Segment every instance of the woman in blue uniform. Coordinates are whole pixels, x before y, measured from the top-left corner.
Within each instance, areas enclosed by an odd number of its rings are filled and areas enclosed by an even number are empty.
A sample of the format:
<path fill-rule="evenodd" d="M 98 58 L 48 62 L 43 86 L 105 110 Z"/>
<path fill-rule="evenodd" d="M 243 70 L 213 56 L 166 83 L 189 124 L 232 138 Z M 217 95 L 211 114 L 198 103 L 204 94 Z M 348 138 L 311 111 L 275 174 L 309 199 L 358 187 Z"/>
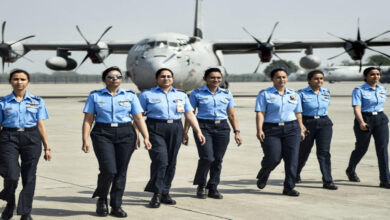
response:
<path fill-rule="evenodd" d="M 256 101 L 256 105 L 255 109 L 256 113 L 257 138 L 260 140 L 264 155 L 261 164 L 262 167 L 257 176 L 257 184 L 258 188 L 263 189 L 266 185 L 268 179 L 271 172 L 280 162 L 283 158 L 285 166 L 285 177 L 283 194 L 290 196 L 299 196 L 299 192 L 294 190 L 299 151 L 299 146 L 300 140 L 305 138 L 301 115 L 302 110 L 299 96 L 294 90 L 286 88 L 286 84 L 288 80 L 287 73 L 284 69 L 273 69 L 270 76 L 273 83 L 273 87 L 268 88 L 259 92 Z"/>
<path fill-rule="evenodd" d="M 383 109 L 386 99 L 386 89 L 378 84 L 381 72 L 379 68 L 369 67 L 364 70 L 364 79 L 366 83 L 354 89 L 352 96 L 352 104 L 355 116 L 354 125 L 354 131 L 356 138 L 355 148 L 351 155 L 346 173 L 350 181 L 357 182 L 361 182 L 355 171 L 357 165 L 367 151 L 371 136 L 373 136 L 375 141 L 376 152 L 378 160 L 380 177 L 380 187 L 390 189 L 390 177 L 388 163 L 388 144 L 389 140 L 388 117 L 384 114 Z"/>
<path fill-rule="evenodd" d="M 193 109 L 190 104 L 187 96 L 185 92 L 172 87 L 174 76 L 172 71 L 163 67 L 157 71 L 155 75 L 157 86 L 149 90 L 142 92 L 139 99 L 147 117 L 146 122 L 150 136 L 150 140 L 153 146 L 149 151 L 149 155 L 152 161 L 150 169 L 150 179 L 144 191 L 153 192 L 154 194 L 149 204 L 150 208 L 158 208 L 161 203 L 171 205 L 175 205 L 176 201 L 172 199 L 169 193 L 172 181 L 174 177 L 178 152 L 180 147 L 183 135 L 183 127 L 181 119 L 183 113 L 185 118 L 189 121 L 201 143 L 205 144 L 205 139 L 201 132 L 197 121 L 193 113 Z"/>
<path fill-rule="evenodd" d="M 194 134 L 199 156 L 198 165 L 193 183 L 194 185 L 198 185 L 197 192 L 197 198 L 206 199 L 206 187 L 208 190 L 208 197 L 219 199 L 224 198 L 217 189 L 220 179 L 223 158 L 230 140 L 230 128 L 227 120 L 228 118 L 234 131 L 236 144 L 240 146 L 242 142 L 237 119 L 234 109 L 235 104 L 231 93 L 227 90 L 219 87 L 222 81 L 222 75 L 220 69 L 216 68 L 211 68 L 206 70 L 203 79 L 207 82 L 204 87 L 194 90 L 190 96 L 190 102 L 195 111 L 198 107 L 197 119 L 203 134 L 206 138 L 206 143 L 203 147 Z M 188 136 L 189 124 L 185 123 L 183 140 L 183 144 L 188 145 Z M 210 171 L 210 178 L 207 183 L 207 176 Z"/>
<path fill-rule="evenodd" d="M 302 105 L 302 113 L 303 123 L 307 131 L 307 135 L 304 141 L 300 143 L 296 183 L 300 183 L 301 181 L 300 174 L 308 158 L 315 141 L 316 141 L 316 152 L 322 174 L 323 188 L 331 190 L 337 190 L 337 186 L 334 184 L 331 173 L 330 147 L 332 135 L 332 128 L 333 124 L 328 115 L 328 109 L 330 102 L 330 91 L 327 89 L 322 87 L 324 79 L 324 75 L 322 71 L 318 70 L 315 70 L 308 73 L 307 79 L 309 86 L 299 91 Z"/>
<path fill-rule="evenodd" d="M 13 88 L 13 92 L 5 97 L 0 98 L 0 174 L 4 179 L 4 188 L 0 193 L 0 198 L 8 202 L 1 215 L 2 219 L 11 219 L 15 208 L 15 191 L 17 187 L 19 176 L 21 173 L 23 188 L 19 195 L 17 214 L 21 215 L 21 220 L 32 219 L 30 213 L 32 209 L 32 205 L 36 181 L 36 175 L 37 165 L 41 154 L 43 142 L 44 160 L 51 161 L 51 150 L 49 146 L 45 126 L 43 120 L 48 119 L 48 115 L 44 101 L 41 98 L 28 93 L 26 89 L 30 81 L 30 77 L 28 71 L 17 69 L 10 72 L 9 82 Z M 19 156 L 21 161 L 19 166 Z"/>
<path fill-rule="evenodd" d="M 110 197 L 111 215 L 118 217 L 126 217 L 127 213 L 121 208 L 123 194 L 125 189 L 127 168 L 133 151 L 137 148 L 136 143 L 137 136 L 132 124 L 133 119 L 136 125 L 139 129 L 144 138 L 144 144 L 147 149 L 151 148 L 148 132 L 144 121 L 142 115 L 143 110 L 136 95 L 133 91 L 120 88 L 122 77 L 121 70 L 117 67 L 110 67 L 103 72 L 102 76 L 102 80 L 105 84 L 106 88 L 100 90 L 96 90 L 90 93 L 83 110 L 85 114 L 83 125 L 82 136 L 83 144 L 82 149 L 86 154 L 90 149 L 88 139 L 93 121 L 96 121 L 91 133 L 91 137 L 95 154 L 98 160 L 100 173 L 98 177 L 97 187 L 92 197 L 99 197 L 96 206 L 96 213 L 100 216 L 108 216 L 108 209 L 107 198 L 111 186 Z"/>

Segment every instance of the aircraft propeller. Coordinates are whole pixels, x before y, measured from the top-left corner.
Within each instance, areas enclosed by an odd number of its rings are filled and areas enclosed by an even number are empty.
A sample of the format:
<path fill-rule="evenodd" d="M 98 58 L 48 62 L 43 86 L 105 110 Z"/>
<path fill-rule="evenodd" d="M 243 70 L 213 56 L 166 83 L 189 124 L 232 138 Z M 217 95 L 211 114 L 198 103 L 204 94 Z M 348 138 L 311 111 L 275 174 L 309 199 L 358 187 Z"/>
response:
<path fill-rule="evenodd" d="M 357 39 L 355 40 L 351 40 L 340 37 L 335 35 L 331 33 L 327 33 L 330 35 L 340 39 L 347 43 L 346 44 L 345 47 L 344 45 L 345 51 L 332 57 L 328 58 L 328 60 L 330 60 L 342 55 L 346 53 L 350 54 L 350 55 L 353 60 L 359 60 L 359 72 L 361 72 L 362 66 L 362 59 L 366 49 L 370 50 L 385 56 L 385 57 L 390 58 L 390 55 L 371 48 L 368 45 L 371 41 L 385 34 L 390 32 L 390 30 L 384 32 L 369 39 L 364 41 L 361 39 L 360 28 L 360 23 L 358 18 Z"/>
<path fill-rule="evenodd" d="M 1 36 L 2 36 L 0 46 L 0 54 L 2 61 L 2 71 L 4 74 L 4 65 L 6 61 L 7 63 L 9 59 L 11 54 L 13 54 L 17 56 L 18 57 L 23 57 L 23 55 L 18 53 L 17 52 L 13 50 L 11 46 L 15 44 L 30 38 L 35 37 L 35 35 L 30 35 L 26 37 L 20 39 L 10 44 L 6 43 L 4 39 L 4 35 L 6 23 L 6 21 L 3 21 L 2 25 L 2 29 Z M 24 58 L 26 59 L 32 62 L 30 59 Z"/>
<path fill-rule="evenodd" d="M 243 30 L 251 36 L 257 43 L 257 48 L 251 49 L 247 52 L 258 51 L 260 59 L 254 72 L 255 73 L 257 73 L 259 67 L 262 61 L 263 62 L 268 62 L 271 60 L 272 56 L 273 55 L 280 59 L 288 68 L 289 66 L 284 60 L 280 58 L 276 52 L 273 50 L 275 49 L 274 46 L 271 41 L 275 29 L 279 23 L 280 22 L 276 22 L 271 32 L 271 33 L 266 42 L 262 42 L 248 31 L 247 29 L 243 27 Z M 292 42 L 295 43 L 297 42 Z"/>
<path fill-rule="evenodd" d="M 91 58 L 92 61 L 96 60 L 97 63 L 101 63 L 105 66 L 106 66 L 103 60 L 99 55 L 99 52 L 102 50 L 108 50 L 108 48 L 102 48 L 98 46 L 98 44 L 103 37 L 112 27 L 113 26 L 110 26 L 103 32 L 98 40 L 93 44 L 92 44 L 85 38 L 80 29 L 77 24 L 76 27 L 76 28 L 79 33 L 81 36 L 85 41 L 87 45 L 87 53 L 78 67 L 78 68 L 89 58 Z"/>

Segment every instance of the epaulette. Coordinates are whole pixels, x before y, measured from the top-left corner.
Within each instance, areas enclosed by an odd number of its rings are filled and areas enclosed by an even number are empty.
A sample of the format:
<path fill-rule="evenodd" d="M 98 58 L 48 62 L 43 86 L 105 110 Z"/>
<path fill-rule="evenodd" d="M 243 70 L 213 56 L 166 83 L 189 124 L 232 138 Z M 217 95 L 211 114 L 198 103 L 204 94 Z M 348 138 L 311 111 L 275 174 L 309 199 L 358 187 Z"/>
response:
<path fill-rule="evenodd" d="M 258 92 L 261 93 L 265 91 L 265 89 L 263 89 Z"/>
<path fill-rule="evenodd" d="M 89 93 L 92 94 L 98 92 L 100 90 L 94 90 Z"/>
<path fill-rule="evenodd" d="M 229 94 L 229 90 L 227 89 L 221 89 L 221 91 L 227 94 Z"/>
<path fill-rule="evenodd" d="M 131 93 L 136 94 L 134 91 L 130 90 L 126 90 L 126 92 L 130 92 Z"/>
<path fill-rule="evenodd" d="M 176 91 L 179 91 L 185 93 L 187 92 L 181 89 L 176 89 Z"/>
<path fill-rule="evenodd" d="M 193 90 L 198 93 L 200 92 L 199 88 L 197 89 Z"/>
<path fill-rule="evenodd" d="M 297 93 L 301 93 L 303 90 L 304 89 L 301 89 L 297 90 Z"/>
<path fill-rule="evenodd" d="M 30 97 L 38 100 L 39 100 L 43 99 L 39 96 L 32 96 Z"/>
<path fill-rule="evenodd" d="M 359 85 L 358 87 L 355 87 L 354 90 L 359 89 L 361 89 Z"/>

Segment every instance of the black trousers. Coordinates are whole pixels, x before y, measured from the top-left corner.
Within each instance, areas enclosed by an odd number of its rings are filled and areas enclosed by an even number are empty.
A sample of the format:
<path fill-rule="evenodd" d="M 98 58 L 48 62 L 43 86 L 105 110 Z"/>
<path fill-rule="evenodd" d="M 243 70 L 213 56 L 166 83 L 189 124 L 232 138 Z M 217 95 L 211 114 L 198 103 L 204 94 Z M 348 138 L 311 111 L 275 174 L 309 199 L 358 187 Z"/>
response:
<path fill-rule="evenodd" d="M 283 126 L 278 126 L 278 124 L 268 123 L 263 123 L 263 130 L 265 134 L 264 142 L 260 142 L 263 150 L 264 156 L 261 163 L 261 168 L 257 176 L 258 179 L 266 175 L 269 175 L 274 168 L 280 163 L 281 159 L 285 160 L 284 161 L 285 171 L 285 175 L 284 188 L 291 189 L 295 188 L 295 182 L 298 160 L 299 153 L 300 135 L 300 128 L 296 120 L 291 122 L 287 123 Z"/>
<path fill-rule="evenodd" d="M 183 135 L 183 126 L 181 120 L 176 120 L 172 123 L 167 123 L 167 119 L 165 121 L 153 119 L 148 118 L 146 122 L 150 137 L 150 141 L 153 149 L 149 150 L 149 155 L 152 162 L 150 168 L 150 179 L 145 187 L 145 191 L 151 192 L 159 194 L 168 194 L 170 190 L 171 186 L 175 173 L 177 158 L 181 143 Z"/>
<path fill-rule="evenodd" d="M 218 125 L 213 121 L 198 119 L 199 123 L 202 133 L 206 139 L 206 144 L 202 146 L 199 141 L 196 134 L 194 132 L 194 138 L 197 146 L 198 152 L 199 157 L 198 164 L 195 176 L 193 183 L 195 185 L 205 186 L 209 189 L 216 189 L 220 181 L 220 176 L 222 168 L 222 164 L 223 158 L 228 146 L 230 138 L 230 128 L 226 120 L 222 120 Z M 210 170 L 210 178 L 207 183 L 207 176 Z"/>
<path fill-rule="evenodd" d="M 131 123 L 119 124 L 119 127 L 111 127 L 106 124 L 96 123 L 91 133 L 91 137 L 95 154 L 98 160 L 100 173 L 99 173 L 98 178 L 97 187 L 92 197 L 107 198 L 111 186 L 110 197 L 110 207 L 119 208 L 122 203 L 122 199 L 126 184 L 126 176 L 129 163 L 131 156 L 134 151 L 136 142 L 136 137 L 134 129 Z"/>
<path fill-rule="evenodd" d="M 331 173 L 331 160 L 330 149 L 332 134 L 332 128 L 333 124 L 329 117 L 327 116 L 316 119 L 308 117 L 303 116 L 303 123 L 308 131 L 310 132 L 305 138 L 305 140 L 300 144 L 299 153 L 299 158 L 298 162 L 297 175 L 300 175 L 302 169 L 305 165 L 315 141 L 316 143 L 316 153 L 322 175 L 322 179 L 324 183 L 334 182 L 333 181 Z"/>
<path fill-rule="evenodd" d="M 365 122 L 369 125 L 369 131 L 362 131 L 357 120 L 355 118 L 354 125 L 354 131 L 356 138 L 355 148 L 352 152 L 347 170 L 350 171 L 354 171 L 357 165 L 368 150 L 369 144 L 372 135 L 374 137 L 376 152 L 378 160 L 379 169 L 380 177 L 380 181 L 385 182 L 390 181 L 390 178 L 388 162 L 388 145 L 389 139 L 388 118 L 382 111 L 376 115 L 368 115 L 363 113 L 363 118 Z"/>
<path fill-rule="evenodd" d="M 4 180 L 4 188 L 0 193 L 0 198 L 10 203 L 15 203 L 15 191 L 17 187 L 20 173 L 21 175 L 23 188 L 19 195 L 17 214 L 20 215 L 31 213 L 36 181 L 36 174 L 37 166 L 42 150 L 41 138 L 38 130 L 35 126 L 35 129 L 24 131 L 8 131 L 4 128 L 0 134 L 0 173 Z M 19 155 L 22 163 L 19 166 Z"/>

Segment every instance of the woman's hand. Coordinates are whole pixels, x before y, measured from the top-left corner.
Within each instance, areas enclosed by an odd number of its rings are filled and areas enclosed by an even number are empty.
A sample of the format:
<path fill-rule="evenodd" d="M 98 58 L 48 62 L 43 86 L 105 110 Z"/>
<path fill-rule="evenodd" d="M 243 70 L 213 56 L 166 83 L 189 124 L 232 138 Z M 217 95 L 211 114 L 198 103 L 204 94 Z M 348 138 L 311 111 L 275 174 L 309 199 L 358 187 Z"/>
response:
<path fill-rule="evenodd" d="M 145 148 L 148 150 L 152 149 L 152 145 L 149 140 L 149 138 L 145 138 L 144 141 Z"/>
<path fill-rule="evenodd" d="M 44 159 L 47 161 L 51 161 L 52 158 L 51 153 L 51 149 L 49 148 L 45 149 L 44 150 Z"/>
<path fill-rule="evenodd" d="M 363 121 L 360 125 L 360 129 L 363 131 L 368 131 L 368 124 L 364 122 Z"/>
<path fill-rule="evenodd" d="M 187 147 L 189 139 L 189 138 L 187 133 L 183 134 L 182 144 L 186 145 Z"/>
<path fill-rule="evenodd" d="M 235 133 L 235 139 L 237 146 L 240 146 L 242 144 L 242 140 L 239 132 Z"/>
<path fill-rule="evenodd" d="M 89 153 L 90 147 L 88 142 L 83 142 L 82 151 L 85 153 Z"/>
<path fill-rule="evenodd" d="M 202 146 L 205 145 L 206 141 L 206 139 L 203 135 L 202 132 L 198 132 L 200 133 L 197 133 L 198 140 L 199 140 Z"/>
<path fill-rule="evenodd" d="M 262 131 L 264 130 L 259 130 L 257 133 L 257 137 L 260 142 L 264 142 L 265 136 L 264 132 Z"/>

